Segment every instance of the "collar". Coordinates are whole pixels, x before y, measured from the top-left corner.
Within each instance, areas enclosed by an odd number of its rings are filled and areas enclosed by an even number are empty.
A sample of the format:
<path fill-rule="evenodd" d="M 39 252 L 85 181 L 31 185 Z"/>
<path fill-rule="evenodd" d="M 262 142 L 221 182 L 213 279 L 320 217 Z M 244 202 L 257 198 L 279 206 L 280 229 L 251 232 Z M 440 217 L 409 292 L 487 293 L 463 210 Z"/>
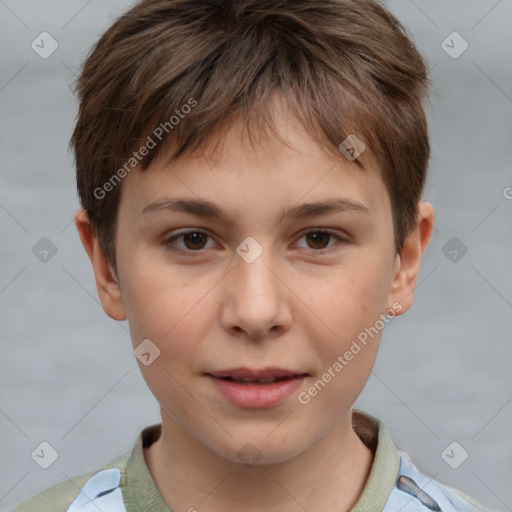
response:
<path fill-rule="evenodd" d="M 369 414 L 353 409 L 352 420 L 353 429 L 363 442 L 374 454 L 374 459 L 370 473 L 362 493 L 358 500 L 350 512 L 365 512 L 369 510 L 379 511 L 383 509 L 395 484 L 400 464 L 400 456 L 392 442 L 389 432 L 383 423 Z M 126 469 L 123 473 L 121 484 L 123 491 L 123 498 L 128 512 L 145 512 L 149 510 L 156 512 L 171 512 L 161 495 L 150 473 L 145 460 L 143 450 L 160 438 L 162 423 L 145 427 L 139 434 L 127 462 Z"/>

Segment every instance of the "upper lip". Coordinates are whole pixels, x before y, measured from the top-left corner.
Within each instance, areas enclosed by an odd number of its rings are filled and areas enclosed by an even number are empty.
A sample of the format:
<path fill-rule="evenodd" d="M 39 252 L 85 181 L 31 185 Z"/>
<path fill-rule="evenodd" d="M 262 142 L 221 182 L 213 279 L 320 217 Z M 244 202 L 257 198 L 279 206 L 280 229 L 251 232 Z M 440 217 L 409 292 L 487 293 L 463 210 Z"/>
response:
<path fill-rule="evenodd" d="M 307 374 L 303 372 L 283 369 L 274 367 L 270 367 L 261 369 L 254 369 L 243 367 L 228 369 L 220 371 L 208 372 L 209 375 L 219 378 L 229 377 L 236 380 L 241 379 L 267 379 L 281 377 L 285 377 L 302 376 Z"/>

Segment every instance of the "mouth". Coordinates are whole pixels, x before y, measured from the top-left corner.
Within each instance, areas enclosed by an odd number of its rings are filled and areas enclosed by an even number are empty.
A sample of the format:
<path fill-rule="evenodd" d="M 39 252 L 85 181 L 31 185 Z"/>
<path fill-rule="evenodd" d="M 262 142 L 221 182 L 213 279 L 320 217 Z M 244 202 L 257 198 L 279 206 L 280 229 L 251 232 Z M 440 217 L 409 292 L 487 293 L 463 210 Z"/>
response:
<path fill-rule="evenodd" d="M 246 368 L 234 368 L 215 372 L 211 372 L 207 374 L 213 377 L 227 381 L 243 384 L 270 384 L 287 380 L 308 376 L 307 373 L 293 371 L 277 368 L 267 368 L 258 370 Z"/>
<path fill-rule="evenodd" d="M 216 372 L 210 372 L 205 375 L 211 379 L 214 386 L 222 396 L 236 406 L 244 408 L 267 408 L 276 406 L 284 402 L 301 387 L 305 379 L 310 374 L 275 368 L 268 368 L 260 370 L 254 370 L 246 368 L 237 368 Z"/>
<path fill-rule="evenodd" d="M 230 377 L 217 377 L 223 380 L 247 385 L 256 384 L 260 385 L 271 384 L 276 382 L 280 382 L 285 380 L 289 380 L 293 378 L 301 376 L 302 375 L 295 375 L 291 377 L 286 377 L 286 376 L 270 378 L 254 379 L 247 378 L 237 379 Z"/>

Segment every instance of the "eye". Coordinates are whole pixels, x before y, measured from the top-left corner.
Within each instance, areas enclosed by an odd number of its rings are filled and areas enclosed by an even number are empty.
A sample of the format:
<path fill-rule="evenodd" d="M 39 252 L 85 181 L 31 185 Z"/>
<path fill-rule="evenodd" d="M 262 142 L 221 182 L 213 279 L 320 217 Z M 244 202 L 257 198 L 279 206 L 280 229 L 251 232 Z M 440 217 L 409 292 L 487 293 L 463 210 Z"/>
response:
<path fill-rule="evenodd" d="M 187 253 L 192 256 L 199 256 L 203 251 L 216 246 L 215 242 L 207 232 L 197 229 L 191 229 L 186 231 L 182 231 L 168 238 L 163 244 L 171 251 L 182 253 Z M 329 249 L 341 243 L 342 244 L 348 242 L 344 238 L 330 231 L 316 229 L 312 229 L 300 236 L 299 241 L 305 238 L 306 246 L 297 245 L 298 247 L 312 250 L 315 252 L 329 252 Z M 211 242 L 210 247 L 206 246 L 209 238 Z"/>
<path fill-rule="evenodd" d="M 339 243 L 345 243 L 347 240 L 338 235 L 329 231 L 324 230 L 312 229 L 307 232 L 300 237 L 299 240 L 305 238 L 307 246 L 303 248 L 312 249 L 316 252 L 331 248 Z M 334 239 L 336 243 L 329 243 L 333 241 Z"/>
<path fill-rule="evenodd" d="M 210 247 L 205 247 L 207 241 L 210 237 L 206 232 L 196 229 L 189 230 L 180 232 L 167 239 L 164 243 L 170 250 L 178 252 L 201 252 L 201 250 L 211 248 L 215 246 L 215 243 L 212 238 L 213 245 Z M 182 243 L 177 243 L 178 239 L 182 239 Z"/>

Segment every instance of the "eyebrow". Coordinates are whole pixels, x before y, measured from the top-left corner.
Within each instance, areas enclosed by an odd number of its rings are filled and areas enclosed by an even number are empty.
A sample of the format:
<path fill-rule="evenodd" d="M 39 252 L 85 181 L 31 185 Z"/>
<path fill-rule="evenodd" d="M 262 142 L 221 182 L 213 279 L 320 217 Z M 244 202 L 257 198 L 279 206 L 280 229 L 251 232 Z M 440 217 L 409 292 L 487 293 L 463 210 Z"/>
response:
<path fill-rule="evenodd" d="M 164 198 L 149 204 L 142 210 L 141 215 L 144 215 L 160 211 L 182 212 L 204 218 L 225 219 L 226 216 L 221 208 L 208 200 L 192 198 Z M 285 218 L 299 219 L 343 211 L 357 211 L 365 213 L 369 213 L 369 208 L 360 202 L 346 198 L 334 198 L 310 203 L 300 203 L 283 212 L 281 216 L 281 220 Z"/>

